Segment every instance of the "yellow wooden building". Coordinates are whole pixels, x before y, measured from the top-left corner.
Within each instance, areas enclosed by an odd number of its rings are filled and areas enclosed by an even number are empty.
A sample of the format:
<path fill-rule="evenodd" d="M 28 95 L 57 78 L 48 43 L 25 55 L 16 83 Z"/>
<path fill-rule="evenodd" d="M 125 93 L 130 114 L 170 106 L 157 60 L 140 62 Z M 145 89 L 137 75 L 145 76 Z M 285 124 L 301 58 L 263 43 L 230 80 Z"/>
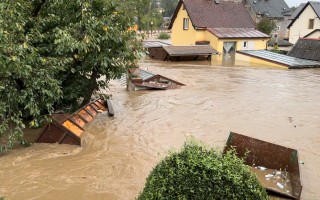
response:
<path fill-rule="evenodd" d="M 239 50 L 257 50 L 266 49 L 266 44 L 269 38 L 269 36 L 255 29 L 255 24 L 246 9 L 241 0 L 180 0 L 177 6 L 169 27 L 172 31 L 172 45 L 178 46 L 181 45 L 195 45 L 210 44 L 211 47 L 215 49 L 220 53 L 233 53 Z"/>

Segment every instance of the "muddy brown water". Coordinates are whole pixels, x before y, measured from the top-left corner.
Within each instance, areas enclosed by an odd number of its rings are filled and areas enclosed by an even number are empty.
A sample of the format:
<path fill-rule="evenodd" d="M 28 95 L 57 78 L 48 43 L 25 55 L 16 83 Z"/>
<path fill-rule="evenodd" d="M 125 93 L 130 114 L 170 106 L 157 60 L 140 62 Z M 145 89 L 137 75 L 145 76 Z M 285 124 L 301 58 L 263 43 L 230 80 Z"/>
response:
<path fill-rule="evenodd" d="M 303 186 L 302 199 L 320 199 L 320 69 L 292 70 L 255 66 L 249 66 L 245 63 L 235 64 L 231 62 L 219 62 L 209 65 L 206 61 L 196 62 L 165 62 L 145 59 L 140 62 L 141 67 L 179 81 L 187 85 L 179 89 L 163 91 L 144 91 L 126 92 L 125 87 L 115 81 L 110 84 L 114 108 L 116 113 L 114 118 L 108 117 L 106 113 L 99 114 L 95 121 L 87 126 L 83 147 L 52 144 L 35 144 L 29 148 L 17 149 L 0 156 L 0 196 L 6 196 L 9 200 L 32 199 L 134 199 L 143 188 L 146 178 L 150 171 L 167 153 L 171 148 L 180 148 L 188 136 L 193 136 L 201 140 L 209 145 L 222 148 L 225 143 L 230 131 L 236 132 L 292 148 L 297 149 L 299 154 L 299 159 L 305 163 L 301 165 L 301 177 Z"/>

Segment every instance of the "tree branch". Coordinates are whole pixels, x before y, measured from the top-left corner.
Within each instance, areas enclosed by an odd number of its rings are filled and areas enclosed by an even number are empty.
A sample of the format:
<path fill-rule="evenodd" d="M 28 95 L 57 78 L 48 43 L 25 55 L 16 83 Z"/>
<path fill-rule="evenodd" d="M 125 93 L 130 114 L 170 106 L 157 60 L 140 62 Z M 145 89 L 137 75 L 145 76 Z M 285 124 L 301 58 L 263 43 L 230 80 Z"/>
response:
<path fill-rule="evenodd" d="M 40 4 L 35 5 L 34 10 L 33 8 L 32 15 L 33 17 L 37 17 L 41 9 L 41 8 L 46 1 L 47 0 L 42 0 L 38 3 Z"/>

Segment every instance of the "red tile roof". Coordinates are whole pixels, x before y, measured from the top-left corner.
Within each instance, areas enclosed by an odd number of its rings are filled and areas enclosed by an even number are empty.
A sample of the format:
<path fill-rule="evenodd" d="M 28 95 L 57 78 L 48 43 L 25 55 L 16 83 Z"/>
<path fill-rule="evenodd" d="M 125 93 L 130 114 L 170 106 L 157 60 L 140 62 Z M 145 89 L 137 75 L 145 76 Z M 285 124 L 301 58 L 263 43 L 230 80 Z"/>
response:
<path fill-rule="evenodd" d="M 221 39 L 222 38 L 269 38 L 270 36 L 263 33 L 253 28 L 208 28 L 207 30 Z"/>
<path fill-rule="evenodd" d="M 255 24 L 247 11 L 245 7 L 242 2 L 226 1 L 220 0 L 220 3 L 218 4 L 213 0 L 180 0 L 177 7 L 172 19 L 169 29 L 171 29 L 174 21 L 181 6 L 184 5 L 192 23 L 195 28 L 255 28 Z"/>

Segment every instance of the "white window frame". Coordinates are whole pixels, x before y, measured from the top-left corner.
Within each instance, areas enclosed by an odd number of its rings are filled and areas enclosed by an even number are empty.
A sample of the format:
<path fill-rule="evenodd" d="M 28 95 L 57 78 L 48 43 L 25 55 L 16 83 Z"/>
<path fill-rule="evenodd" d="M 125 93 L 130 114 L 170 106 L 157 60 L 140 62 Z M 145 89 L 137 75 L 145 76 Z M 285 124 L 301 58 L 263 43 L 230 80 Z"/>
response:
<path fill-rule="evenodd" d="M 243 48 L 248 48 L 248 41 L 244 41 L 243 44 Z"/>
<path fill-rule="evenodd" d="M 188 30 L 189 28 L 189 18 L 183 18 L 183 30 Z"/>

